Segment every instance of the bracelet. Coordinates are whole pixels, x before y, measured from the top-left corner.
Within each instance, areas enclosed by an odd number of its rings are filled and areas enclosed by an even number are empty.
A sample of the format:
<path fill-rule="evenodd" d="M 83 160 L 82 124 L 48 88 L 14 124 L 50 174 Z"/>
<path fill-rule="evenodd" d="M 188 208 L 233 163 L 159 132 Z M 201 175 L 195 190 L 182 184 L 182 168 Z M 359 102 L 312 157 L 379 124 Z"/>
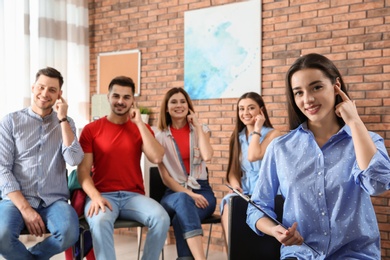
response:
<path fill-rule="evenodd" d="M 67 117 L 65 117 L 59 120 L 59 124 L 61 124 L 63 122 L 68 122 L 68 121 Z"/>
<path fill-rule="evenodd" d="M 252 130 L 251 135 L 255 134 L 260 136 L 261 138 L 261 133 L 254 131 L 253 132 Z"/>

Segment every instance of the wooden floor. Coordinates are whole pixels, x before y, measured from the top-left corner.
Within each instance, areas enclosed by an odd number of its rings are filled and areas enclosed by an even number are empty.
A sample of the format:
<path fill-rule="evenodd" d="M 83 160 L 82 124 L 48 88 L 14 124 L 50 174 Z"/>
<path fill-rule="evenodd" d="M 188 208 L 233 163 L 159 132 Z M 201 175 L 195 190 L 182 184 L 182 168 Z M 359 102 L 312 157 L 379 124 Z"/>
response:
<path fill-rule="evenodd" d="M 137 260 L 137 240 L 135 236 L 130 235 L 118 234 L 114 235 L 116 255 L 117 260 Z M 164 248 L 164 260 L 176 260 L 177 256 L 176 249 L 175 245 L 166 245 Z M 209 253 L 208 260 L 227 260 L 226 252 L 212 251 L 210 249 Z M 21 239 L 27 247 L 32 245 L 38 242 L 27 236 L 21 236 Z M 65 258 L 63 253 L 50 258 L 53 260 L 64 260 Z M 5 259 L 0 256 L 1 260 Z M 141 254 L 142 257 L 142 251 Z"/>

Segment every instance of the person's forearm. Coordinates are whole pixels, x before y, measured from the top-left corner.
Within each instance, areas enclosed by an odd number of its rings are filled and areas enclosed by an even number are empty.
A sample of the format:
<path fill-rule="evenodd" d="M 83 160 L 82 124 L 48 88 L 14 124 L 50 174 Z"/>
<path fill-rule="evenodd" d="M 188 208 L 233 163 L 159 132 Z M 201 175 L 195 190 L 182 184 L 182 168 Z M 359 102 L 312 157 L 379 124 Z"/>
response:
<path fill-rule="evenodd" d="M 355 149 L 356 159 L 360 169 L 365 170 L 368 166 L 377 149 L 369 134 L 367 129 L 362 121 L 358 121 L 350 125 L 354 147 Z"/>
<path fill-rule="evenodd" d="M 69 122 L 65 121 L 61 123 L 60 123 L 62 134 L 63 144 L 67 147 L 69 147 L 71 145 L 75 138 L 75 135 L 72 130 Z"/>
<path fill-rule="evenodd" d="M 261 217 L 256 223 L 256 227 L 257 229 L 265 234 L 272 236 L 273 236 L 272 229 L 272 228 L 277 225 L 270 219 L 266 217 Z"/>
<path fill-rule="evenodd" d="M 80 185 L 84 191 L 91 199 L 99 195 L 100 195 L 100 193 L 96 188 L 88 170 L 84 170 L 79 167 L 77 171 L 78 171 L 78 180 L 80 184 Z"/>
<path fill-rule="evenodd" d="M 143 122 L 137 123 L 141 136 L 143 144 L 142 149 L 149 161 L 153 163 L 157 164 L 161 162 L 164 155 L 164 149 L 160 144 L 155 138 L 150 131 L 145 125 Z"/>
<path fill-rule="evenodd" d="M 199 141 L 199 147 L 201 156 L 204 161 L 209 162 L 211 159 L 213 155 L 213 149 L 210 143 L 210 133 L 204 133 L 201 124 L 197 129 Z"/>
<path fill-rule="evenodd" d="M 96 188 L 94 184 L 93 180 L 91 176 L 91 169 L 93 162 L 93 154 L 91 153 L 86 153 L 82 162 L 78 165 L 77 170 L 77 174 L 78 180 L 82 188 L 85 192 L 91 199 L 96 196 L 100 195 L 100 193 Z"/>
<path fill-rule="evenodd" d="M 21 212 L 29 208 L 31 208 L 31 206 L 24 196 L 21 191 L 17 190 L 19 191 L 14 191 L 7 194 L 7 195 L 13 203 L 19 210 Z"/>
<path fill-rule="evenodd" d="M 96 188 L 93 182 L 92 178 L 88 178 L 83 181 L 82 184 L 80 184 L 85 193 L 92 199 L 99 196 L 100 194 L 100 193 Z"/>
<path fill-rule="evenodd" d="M 175 192 L 184 192 L 190 195 L 190 191 L 191 190 L 187 189 L 177 182 L 169 173 L 165 167 L 166 166 L 162 163 L 159 163 L 158 166 L 161 178 L 165 186 Z"/>
<path fill-rule="evenodd" d="M 234 187 L 232 188 L 236 188 L 240 187 L 241 189 L 241 184 L 240 180 L 237 179 L 235 175 L 231 174 L 229 174 L 229 182 L 230 186 Z"/>
<path fill-rule="evenodd" d="M 260 142 L 260 135 L 254 134 L 253 133 L 248 149 L 248 161 L 253 162 L 257 160 L 261 160 L 264 155 L 264 150 L 266 149 L 262 149 L 262 145 Z"/>

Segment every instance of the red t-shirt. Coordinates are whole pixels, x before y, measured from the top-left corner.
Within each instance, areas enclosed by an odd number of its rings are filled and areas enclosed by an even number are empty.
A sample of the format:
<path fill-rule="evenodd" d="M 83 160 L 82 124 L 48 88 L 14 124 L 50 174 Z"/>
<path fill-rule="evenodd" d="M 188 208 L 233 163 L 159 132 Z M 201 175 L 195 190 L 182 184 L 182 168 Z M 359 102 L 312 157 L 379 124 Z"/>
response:
<path fill-rule="evenodd" d="M 170 127 L 171 132 L 178 147 L 185 167 L 188 175 L 190 172 L 190 139 L 189 141 L 190 131 L 189 124 L 187 123 L 184 127 L 180 129 L 176 129 L 172 127 Z"/>
<path fill-rule="evenodd" d="M 143 142 L 137 126 L 129 120 L 124 124 L 113 124 L 104 117 L 85 126 L 80 137 L 80 143 L 83 149 L 84 153 L 93 153 L 93 157 L 92 178 L 96 187 L 100 192 L 127 191 L 136 192 L 145 195 L 143 179 L 140 163 Z M 149 125 L 147 125 L 150 131 L 154 134 Z"/>

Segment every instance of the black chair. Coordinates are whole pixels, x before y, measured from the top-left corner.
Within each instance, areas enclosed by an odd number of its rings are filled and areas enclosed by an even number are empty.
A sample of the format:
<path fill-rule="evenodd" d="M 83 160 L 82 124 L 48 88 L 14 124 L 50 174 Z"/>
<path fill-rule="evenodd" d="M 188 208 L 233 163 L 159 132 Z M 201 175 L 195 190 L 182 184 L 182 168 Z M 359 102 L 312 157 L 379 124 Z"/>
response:
<path fill-rule="evenodd" d="M 160 203 L 161 200 L 165 192 L 166 188 L 164 184 L 160 175 L 158 167 L 150 167 L 149 186 L 149 191 L 150 197 Z M 207 260 L 209 250 L 209 246 L 211 241 L 211 236 L 212 228 L 213 224 L 221 223 L 221 216 L 216 214 L 214 214 L 209 217 L 205 219 L 200 223 L 205 224 L 210 224 L 209 233 L 206 252 L 206 258 Z M 162 259 L 164 260 L 164 251 L 163 249 L 162 255 Z"/>
<path fill-rule="evenodd" d="M 141 259 L 140 258 L 141 245 L 142 235 L 142 228 L 144 225 L 136 221 L 127 220 L 117 219 L 114 224 L 114 229 L 123 228 L 128 228 L 137 227 L 138 231 L 138 249 L 137 260 Z M 79 218 L 79 225 L 81 229 L 80 234 L 80 259 L 84 259 L 84 249 L 85 251 L 84 245 L 85 247 L 84 239 L 84 235 L 86 231 L 89 231 L 89 226 L 85 218 L 81 218 L 80 220 Z"/>
<path fill-rule="evenodd" d="M 242 198 L 238 196 L 233 196 L 230 198 L 229 217 L 228 230 L 229 234 L 228 249 L 228 260 L 256 259 L 267 260 L 271 260 L 280 259 L 280 250 L 281 244 L 273 237 L 267 235 L 259 236 L 246 224 L 246 214 L 248 203 Z M 281 195 L 277 195 L 275 199 L 275 211 L 277 215 L 277 219 L 281 222 L 282 220 L 284 199 Z"/>

